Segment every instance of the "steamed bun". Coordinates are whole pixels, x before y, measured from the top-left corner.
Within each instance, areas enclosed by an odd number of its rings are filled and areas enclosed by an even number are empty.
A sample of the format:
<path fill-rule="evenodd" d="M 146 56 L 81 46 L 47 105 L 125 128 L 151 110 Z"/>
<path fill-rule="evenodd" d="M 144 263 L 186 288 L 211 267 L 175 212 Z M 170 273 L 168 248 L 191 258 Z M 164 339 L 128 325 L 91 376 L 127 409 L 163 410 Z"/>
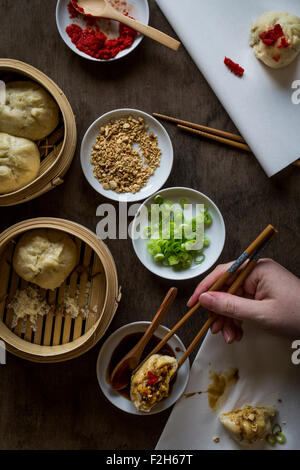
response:
<path fill-rule="evenodd" d="M 61 231 L 52 229 L 36 229 L 27 232 L 21 237 L 17 244 L 13 259 L 13 266 L 18 275 L 24 279 L 46 289 L 54 289 L 58 287 L 65 281 L 76 265 L 77 257 L 77 247 L 69 235 Z"/>
<path fill-rule="evenodd" d="M 171 379 L 176 372 L 178 367 L 178 363 L 175 357 L 165 355 L 153 354 L 133 375 L 131 379 L 130 397 L 136 409 L 145 412 L 150 412 L 154 406 L 169 395 L 169 388 Z"/>
<path fill-rule="evenodd" d="M 40 154 L 38 148 L 35 143 L 27 139 L 15 137 L 5 133 L 0 133 L 0 194 L 6 194 L 17 190 L 27 185 L 37 177 L 40 169 Z"/>
<path fill-rule="evenodd" d="M 271 432 L 272 426 L 272 419 L 276 413 L 276 409 L 273 407 L 255 407 L 248 405 L 244 405 L 243 409 L 235 410 L 230 412 L 224 413 L 219 417 L 220 421 L 229 432 L 234 439 L 245 442 L 252 443 L 258 440 L 262 440 L 267 434 Z"/>
<path fill-rule="evenodd" d="M 38 140 L 42 139 L 51 133 L 57 126 L 59 122 L 59 111 L 58 106 L 54 100 L 46 90 L 34 82 L 28 81 L 15 81 L 6 84 L 6 103 L 0 105 L 0 132 L 4 132 L 19 137 L 27 138 L 33 140 Z"/>
<path fill-rule="evenodd" d="M 291 63 L 296 57 L 300 50 L 300 18 L 287 12 L 275 11 L 263 13 L 252 25 L 251 30 L 251 42 L 250 44 L 253 48 L 255 56 L 271 68 L 279 68 L 284 67 Z"/>

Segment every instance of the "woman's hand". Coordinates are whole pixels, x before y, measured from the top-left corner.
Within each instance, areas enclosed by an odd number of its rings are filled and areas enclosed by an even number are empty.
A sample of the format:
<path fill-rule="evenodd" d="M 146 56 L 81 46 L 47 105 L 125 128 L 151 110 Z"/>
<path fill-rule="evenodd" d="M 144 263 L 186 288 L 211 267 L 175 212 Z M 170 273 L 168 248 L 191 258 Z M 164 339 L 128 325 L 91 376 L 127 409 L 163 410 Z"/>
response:
<path fill-rule="evenodd" d="M 243 334 L 242 325 L 242 320 L 250 320 L 255 322 L 263 328 L 278 334 L 293 337 L 300 337 L 300 280 L 276 262 L 270 259 L 261 259 L 236 295 L 219 292 L 206 292 L 214 283 L 228 268 L 232 263 L 225 265 L 220 265 L 199 284 L 187 305 L 191 308 L 199 299 L 203 307 L 219 315 L 211 328 L 212 333 L 223 332 L 224 339 L 228 343 L 241 339 Z M 229 287 L 235 277 L 233 277 L 227 281 Z"/>

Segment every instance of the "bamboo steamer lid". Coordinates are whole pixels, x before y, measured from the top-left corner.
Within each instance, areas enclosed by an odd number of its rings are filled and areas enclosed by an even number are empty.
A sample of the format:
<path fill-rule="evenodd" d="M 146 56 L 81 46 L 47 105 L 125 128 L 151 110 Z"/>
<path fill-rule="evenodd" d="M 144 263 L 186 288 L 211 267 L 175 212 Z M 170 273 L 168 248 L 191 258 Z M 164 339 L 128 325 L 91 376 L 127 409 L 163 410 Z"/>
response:
<path fill-rule="evenodd" d="M 23 62 L 11 59 L 0 59 L 0 74 L 9 73 L 17 74 L 36 82 L 47 90 L 57 103 L 61 113 L 61 126 L 49 138 L 56 138 L 55 133 L 59 138 L 59 142 L 55 148 L 41 160 L 41 166 L 39 174 L 36 179 L 24 187 L 16 191 L 6 194 L 0 195 L 0 206 L 10 206 L 20 204 L 31 200 L 53 189 L 57 186 L 63 183 L 63 177 L 69 168 L 73 159 L 76 150 L 77 134 L 75 118 L 71 107 L 66 97 L 62 91 L 52 80 L 39 70 Z"/>
<path fill-rule="evenodd" d="M 13 226 L 4 231 L 0 236 L 0 338 L 5 341 L 7 350 L 13 354 L 27 360 L 45 363 L 59 362 L 75 358 L 86 352 L 96 344 L 104 334 L 109 326 L 116 312 L 121 297 L 115 263 L 109 250 L 103 242 L 92 232 L 79 224 L 66 220 L 54 218 L 37 218 L 24 221 Z M 78 263 L 77 267 L 61 287 L 53 291 L 40 290 L 41 295 L 46 298 L 52 308 L 46 316 L 37 315 L 36 330 L 32 329 L 29 321 L 19 320 L 14 329 L 12 326 L 13 312 L 8 306 L 18 288 L 25 288 L 29 284 L 20 278 L 13 269 L 12 260 L 17 238 L 25 232 L 39 228 L 50 228 L 63 231 L 72 236 L 78 248 Z M 76 297 L 78 301 L 87 302 L 91 310 L 86 319 L 81 314 L 75 319 L 63 314 L 60 307 L 67 288 L 71 297 Z"/>

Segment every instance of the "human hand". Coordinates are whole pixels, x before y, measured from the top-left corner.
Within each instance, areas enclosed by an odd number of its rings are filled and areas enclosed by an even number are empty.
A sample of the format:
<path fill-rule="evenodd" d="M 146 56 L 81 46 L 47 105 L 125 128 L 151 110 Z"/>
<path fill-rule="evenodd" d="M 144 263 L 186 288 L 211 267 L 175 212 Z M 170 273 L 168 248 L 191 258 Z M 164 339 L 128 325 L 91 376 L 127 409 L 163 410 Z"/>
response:
<path fill-rule="evenodd" d="M 199 299 L 203 307 L 219 315 L 212 325 L 211 330 L 213 334 L 222 331 L 224 338 L 227 343 L 241 340 L 243 334 L 242 325 L 242 320 L 250 320 L 255 322 L 264 329 L 285 336 L 295 337 L 300 335 L 300 280 L 286 269 L 271 259 L 261 259 L 242 286 L 235 295 L 219 292 L 206 292 L 214 283 L 228 268 L 232 263 L 220 265 L 201 282 L 188 302 L 188 307 L 192 307 Z M 227 281 L 228 286 L 232 284 L 234 276 Z"/>

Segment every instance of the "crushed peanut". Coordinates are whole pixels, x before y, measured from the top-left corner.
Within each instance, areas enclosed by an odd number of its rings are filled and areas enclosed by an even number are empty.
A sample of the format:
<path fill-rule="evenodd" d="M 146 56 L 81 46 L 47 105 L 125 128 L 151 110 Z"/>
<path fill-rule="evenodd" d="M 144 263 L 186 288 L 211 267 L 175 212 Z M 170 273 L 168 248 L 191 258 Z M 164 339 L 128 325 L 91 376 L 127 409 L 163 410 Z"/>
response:
<path fill-rule="evenodd" d="M 220 442 L 220 438 L 216 436 L 216 437 L 213 438 L 213 440 L 215 443 L 219 443 Z"/>
<path fill-rule="evenodd" d="M 38 316 L 42 316 L 46 315 L 55 309 L 56 313 L 76 319 L 79 315 L 86 319 L 90 315 L 95 315 L 97 312 L 97 306 L 90 307 L 88 306 L 91 284 L 89 281 L 86 286 L 83 305 L 79 306 L 79 289 L 77 285 L 75 294 L 71 298 L 69 286 L 66 287 L 62 303 L 58 305 L 50 305 L 47 300 L 47 299 L 42 296 L 38 287 L 34 285 L 28 285 L 25 289 L 21 290 L 18 289 L 10 303 L 8 303 L 7 308 L 12 310 L 13 313 L 12 328 L 17 326 L 19 319 L 23 319 L 24 321 L 23 328 L 25 333 L 27 323 L 27 319 L 33 331 L 36 331 L 36 324 Z"/>
<path fill-rule="evenodd" d="M 161 150 L 158 146 L 158 138 L 151 131 L 148 135 L 148 127 L 145 123 L 144 119 L 140 117 L 136 119 L 132 116 L 129 116 L 113 121 L 101 128 L 91 152 L 91 162 L 94 166 L 93 171 L 96 178 L 102 185 L 105 190 L 112 190 L 118 193 L 126 193 L 130 192 L 134 194 L 147 184 L 150 177 L 160 165 L 161 154 Z M 134 147 L 137 146 L 139 150 Z"/>

